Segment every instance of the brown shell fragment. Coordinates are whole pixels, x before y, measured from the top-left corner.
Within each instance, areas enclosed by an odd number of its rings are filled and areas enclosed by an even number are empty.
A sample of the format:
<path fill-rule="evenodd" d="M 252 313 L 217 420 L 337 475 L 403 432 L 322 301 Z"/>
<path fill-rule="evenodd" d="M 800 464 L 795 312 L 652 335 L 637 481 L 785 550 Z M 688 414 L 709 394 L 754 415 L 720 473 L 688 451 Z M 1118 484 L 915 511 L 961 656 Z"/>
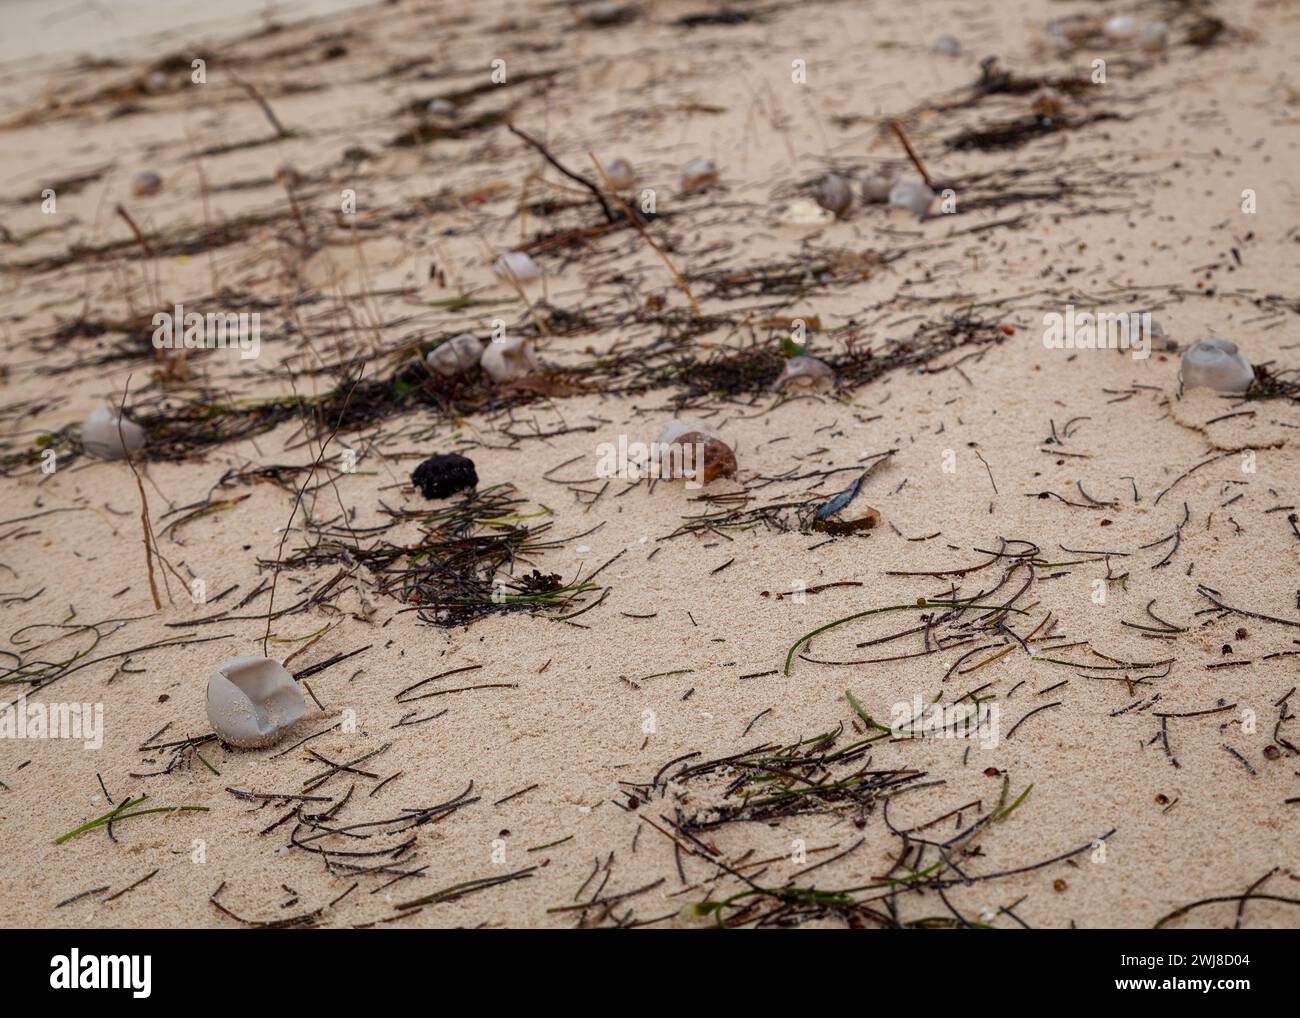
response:
<path fill-rule="evenodd" d="M 722 441 L 698 431 L 692 431 L 681 435 L 676 441 L 685 447 L 696 448 L 702 446 L 702 483 L 707 484 L 717 478 L 735 475 L 738 465 L 733 451 Z M 696 465 L 692 462 L 690 466 L 693 472 Z"/>
<path fill-rule="evenodd" d="M 842 536 L 860 531 L 873 529 L 879 525 L 881 518 L 879 512 L 873 508 L 867 508 L 863 515 L 850 519 L 838 518 L 813 519 L 812 529 L 835 536 Z"/>

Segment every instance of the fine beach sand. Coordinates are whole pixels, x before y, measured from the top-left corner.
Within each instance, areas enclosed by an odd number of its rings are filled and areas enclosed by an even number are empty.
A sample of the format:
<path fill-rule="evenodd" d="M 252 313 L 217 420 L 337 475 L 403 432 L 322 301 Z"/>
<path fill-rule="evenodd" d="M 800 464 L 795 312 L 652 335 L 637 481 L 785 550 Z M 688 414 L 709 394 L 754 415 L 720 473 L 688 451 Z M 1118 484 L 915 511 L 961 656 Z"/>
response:
<path fill-rule="evenodd" d="M 640 2 L 631 21 L 594 26 L 590 4 L 404 1 L 237 31 L 175 33 L 108 61 L 44 58 L 2 64 L 0 272 L 0 593 L 5 702 L 103 704 L 103 747 L 68 739 L 0 739 L 0 922 L 5 926 L 419 926 L 990 925 L 1000 927 L 1294 927 L 1300 920 L 1300 196 L 1296 2 L 1172 3 L 737 3 L 723 19 L 709 2 Z M 475 461 L 483 507 L 468 533 L 524 542 L 500 576 L 556 575 L 572 588 L 547 605 L 485 603 L 470 621 L 441 626 L 414 581 L 442 560 L 374 555 L 421 542 L 421 512 L 473 503 L 424 500 L 408 480 L 418 461 L 453 450 Z M 1262 367 L 1247 399 L 1179 388 L 1179 352 L 1045 349 L 1043 315 L 1076 310 L 1149 311 L 1177 344 L 1224 335 Z M 222 660 L 263 651 L 311 687 L 311 712 L 274 748 L 239 751 L 213 738 L 204 707 L 207 678 Z M 827 173 L 909 166 L 891 118 L 957 208 L 928 219 L 857 201 L 845 219 L 811 228 L 780 220 Z M 739 472 L 702 488 L 598 476 L 601 443 L 652 441 L 674 415 L 702 420 L 735 450 Z M 463 331 L 488 339 L 495 319 L 536 343 L 543 370 L 513 387 L 430 378 L 420 355 Z M 152 314 L 173 308 L 261 314 L 260 357 L 217 349 L 161 362 L 150 343 Z M 573 172 L 594 177 L 590 156 L 627 158 L 656 204 L 643 236 L 508 130 L 512 123 Z M 882 737 L 900 702 L 996 707 L 998 740 Z M 1163 53 L 1094 37 L 1066 54 L 1047 45 L 1046 21 L 1078 13 L 1171 22 Z M 79 421 L 122 397 L 150 438 L 131 468 L 81 451 Z M 810 395 L 771 390 L 794 318 L 808 323 L 807 349 L 836 367 L 840 388 Z M 846 515 L 878 510 L 879 526 L 838 537 L 812 528 L 812 511 L 866 474 Z M 546 273 L 525 302 L 490 271 L 497 254 L 522 246 Z M 55 840 L 141 794 L 159 811 Z M 718 186 L 683 194 L 680 168 L 696 157 L 718 164 Z M 1055 81 L 1061 107 L 1040 120 L 1030 79 Z M 892 606 L 820 634 L 785 661 L 799 637 L 849 615 Z M 916 607 L 917 598 L 967 600 L 996 610 Z M 131 194 L 140 169 L 164 178 L 157 196 Z M 447 121 L 420 112 L 437 96 L 458 107 Z M 160 556 L 145 561 L 142 496 Z M 930 51 L 944 31 L 962 40 L 958 57 Z M 289 192 L 275 175 L 286 162 L 303 176 Z"/>

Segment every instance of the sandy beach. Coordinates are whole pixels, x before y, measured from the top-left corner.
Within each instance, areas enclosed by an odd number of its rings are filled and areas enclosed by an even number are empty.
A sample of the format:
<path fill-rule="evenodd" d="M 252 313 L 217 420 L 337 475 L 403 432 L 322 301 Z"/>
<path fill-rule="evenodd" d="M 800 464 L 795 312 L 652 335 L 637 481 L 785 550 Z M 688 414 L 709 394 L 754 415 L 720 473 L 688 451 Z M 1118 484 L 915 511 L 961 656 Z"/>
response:
<path fill-rule="evenodd" d="M 220 23 L 123 28 L 101 52 L 84 16 L 75 45 L 5 48 L 0 241 L 0 924 L 9 927 L 732 927 L 1295 928 L 1300 922 L 1300 212 L 1296 2 L 864 2 L 402 2 L 230 10 Z M 235 746 L 209 720 L 209 679 L 222 663 L 251 654 L 280 664 L 305 712 L 260 749 Z M 699 480 L 645 476 L 641 453 L 675 420 L 735 467 Z M 1186 350 L 1207 336 L 1230 340 L 1250 363 L 1244 392 L 1187 384 Z M 127 457 L 96 453 L 81 424 L 107 406 L 141 434 Z M 430 498 L 411 475 L 432 456 L 469 458 L 474 481 Z M 1123 316 L 1132 344 L 1089 343 L 1088 315 Z M 467 364 L 442 374 L 427 357 L 466 333 Z M 165 346 L 192 314 L 201 316 L 196 344 Z"/>

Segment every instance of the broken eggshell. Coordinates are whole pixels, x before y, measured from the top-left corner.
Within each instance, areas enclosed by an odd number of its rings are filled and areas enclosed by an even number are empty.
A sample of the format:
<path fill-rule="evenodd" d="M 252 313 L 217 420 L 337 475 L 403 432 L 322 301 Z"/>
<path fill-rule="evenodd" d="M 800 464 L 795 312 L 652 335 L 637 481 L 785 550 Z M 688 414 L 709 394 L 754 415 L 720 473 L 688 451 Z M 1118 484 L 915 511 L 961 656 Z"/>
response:
<path fill-rule="evenodd" d="M 158 173 L 146 170 L 136 173 L 133 177 L 131 183 L 132 194 L 137 197 L 143 197 L 157 194 L 162 188 L 163 182 L 161 177 Z"/>
<path fill-rule="evenodd" d="M 480 360 L 480 367 L 495 382 L 499 383 L 512 381 L 526 376 L 537 370 L 538 366 L 537 358 L 530 342 L 521 336 L 508 338 L 494 339 L 484 347 Z"/>
<path fill-rule="evenodd" d="M 1194 342 L 1183 355 L 1180 373 L 1185 388 L 1204 387 L 1225 393 L 1240 394 L 1248 390 L 1254 378 L 1253 368 L 1246 357 L 1240 353 L 1235 343 L 1215 336 Z"/>
<path fill-rule="evenodd" d="M 780 391 L 788 386 L 811 389 L 833 387 L 836 380 L 835 372 L 824 362 L 812 356 L 801 355 L 789 358 L 786 362 L 780 375 L 772 385 L 773 391 Z"/>
<path fill-rule="evenodd" d="M 426 361 L 430 368 L 443 377 L 450 378 L 467 374 L 479 364 L 483 351 L 482 343 L 474 335 L 465 333 L 446 341 L 428 353 Z"/>
<path fill-rule="evenodd" d="M 139 425 L 125 417 L 120 417 L 118 409 L 110 406 L 100 406 L 90 413 L 82 424 L 80 441 L 87 452 L 104 459 L 121 459 L 140 450 L 145 444 L 145 431 Z"/>
<path fill-rule="evenodd" d="M 903 177 L 894 184 L 890 191 L 888 200 L 890 205 L 906 209 L 921 219 L 926 218 L 936 195 L 921 179 L 912 177 Z"/>
<path fill-rule="evenodd" d="M 658 439 L 659 476 L 669 480 L 678 478 L 695 479 L 698 473 L 703 484 L 707 484 L 716 478 L 734 475 L 737 469 L 737 462 L 734 453 L 726 443 L 709 432 L 701 422 L 685 419 L 675 419 L 666 424 Z M 694 461 L 698 449 L 703 468 Z M 675 456 L 672 447 L 681 447 Z M 674 471 L 674 466 L 681 468 L 679 472 Z"/>
<path fill-rule="evenodd" d="M 702 189 L 718 182 L 719 174 L 717 167 L 710 159 L 693 159 L 684 166 L 681 179 L 681 190 L 688 192 Z"/>
<path fill-rule="evenodd" d="M 494 270 L 497 276 L 506 281 L 513 280 L 521 286 L 538 281 L 542 274 L 540 268 L 534 260 L 527 253 L 516 251 L 510 251 L 501 255 L 494 264 Z"/>
<path fill-rule="evenodd" d="M 241 656 L 222 663 L 210 677 L 207 689 L 207 715 L 214 731 L 222 741 L 239 748 L 261 748 L 277 742 L 288 728 L 307 714 L 307 703 L 293 676 L 278 662 L 260 656 Z"/>
<path fill-rule="evenodd" d="M 843 217 L 852 204 L 852 190 L 848 179 L 838 174 L 829 174 L 821 182 L 816 193 L 816 202 L 824 209 L 828 210 L 838 217 Z"/>
<path fill-rule="evenodd" d="M 613 158 L 606 161 L 601 168 L 609 184 L 614 190 L 623 191 L 631 189 L 635 182 L 635 172 L 632 166 L 625 158 Z"/>
<path fill-rule="evenodd" d="M 891 166 L 886 166 L 865 175 L 862 180 L 862 192 L 864 203 L 883 203 L 888 202 L 891 190 L 898 179 L 898 172 L 896 168 Z"/>

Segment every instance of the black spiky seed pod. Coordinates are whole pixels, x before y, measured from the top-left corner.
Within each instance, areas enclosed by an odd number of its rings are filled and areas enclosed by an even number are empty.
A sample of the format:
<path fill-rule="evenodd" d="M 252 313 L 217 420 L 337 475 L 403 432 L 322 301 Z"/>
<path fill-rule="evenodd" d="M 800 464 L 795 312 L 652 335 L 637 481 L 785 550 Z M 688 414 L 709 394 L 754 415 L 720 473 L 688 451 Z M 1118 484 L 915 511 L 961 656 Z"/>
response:
<path fill-rule="evenodd" d="M 453 453 L 436 455 L 420 463 L 411 474 L 411 480 L 426 499 L 445 498 L 460 490 L 477 486 L 478 478 L 474 463 L 466 457 Z"/>

